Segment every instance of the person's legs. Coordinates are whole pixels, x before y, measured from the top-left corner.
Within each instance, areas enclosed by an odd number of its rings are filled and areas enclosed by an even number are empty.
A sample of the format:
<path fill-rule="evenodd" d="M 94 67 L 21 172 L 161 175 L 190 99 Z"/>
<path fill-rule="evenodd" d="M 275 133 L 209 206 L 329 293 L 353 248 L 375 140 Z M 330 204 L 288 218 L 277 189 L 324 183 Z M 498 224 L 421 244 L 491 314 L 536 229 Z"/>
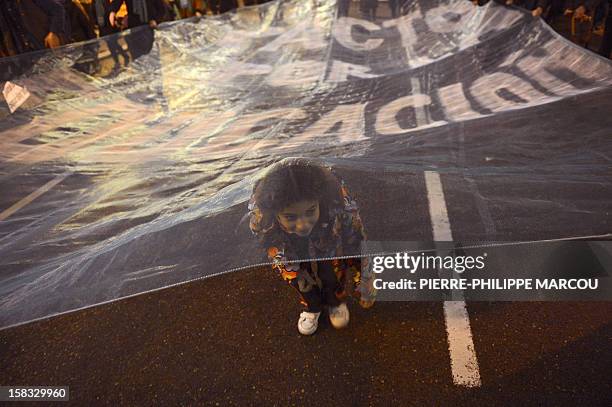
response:
<path fill-rule="evenodd" d="M 350 6 L 350 0 L 339 0 L 338 7 L 338 16 L 340 17 L 344 17 L 348 16 L 348 14 Z"/>
<path fill-rule="evenodd" d="M 367 2 L 366 4 L 366 0 L 361 0 L 360 2 L 359 9 L 361 14 L 361 18 L 365 20 L 369 20 Z"/>
<path fill-rule="evenodd" d="M 311 282 L 301 277 L 298 277 L 287 281 L 298 293 L 300 297 L 300 301 L 305 308 L 305 312 L 317 313 L 321 312 L 323 303 L 323 295 L 319 287 Z"/>
<path fill-rule="evenodd" d="M 318 329 L 318 321 L 322 308 L 322 294 L 320 289 L 316 283 L 314 278 L 305 278 L 305 276 L 300 276 L 287 281 L 297 291 L 300 296 L 300 302 L 304 305 L 305 309 L 300 315 L 297 326 L 300 333 L 304 335 L 311 335 Z M 305 268 L 309 276 L 312 277 L 309 263 L 302 263 L 301 267 Z"/>
<path fill-rule="evenodd" d="M 565 7 L 565 0 L 552 0 L 550 3 L 550 7 L 547 14 L 545 19 L 549 25 L 554 25 L 558 17 L 562 17 L 564 15 Z"/>
<path fill-rule="evenodd" d="M 318 276 L 322 284 L 321 294 L 326 305 L 330 307 L 335 307 L 339 305 L 341 301 L 338 298 L 337 293 L 341 292 L 340 286 L 331 261 L 321 261 L 317 262 L 318 272 Z"/>
<path fill-rule="evenodd" d="M 398 1 L 400 0 L 389 0 L 388 4 L 391 12 L 391 16 L 394 18 L 397 18 L 398 16 Z"/>
<path fill-rule="evenodd" d="M 332 325 L 336 328 L 343 328 L 349 323 L 349 313 L 345 302 L 339 300 L 338 298 L 341 294 L 341 286 L 334 271 L 334 269 L 331 261 L 323 261 L 317 263 L 318 269 L 318 276 L 321 281 L 322 287 L 322 296 L 325 302 L 329 307 L 329 318 Z"/>
<path fill-rule="evenodd" d="M 605 25 L 604 32 L 601 45 L 600 44 L 599 54 L 607 58 L 609 58 L 612 51 L 612 10 L 608 10 L 608 14 L 605 21 Z"/>

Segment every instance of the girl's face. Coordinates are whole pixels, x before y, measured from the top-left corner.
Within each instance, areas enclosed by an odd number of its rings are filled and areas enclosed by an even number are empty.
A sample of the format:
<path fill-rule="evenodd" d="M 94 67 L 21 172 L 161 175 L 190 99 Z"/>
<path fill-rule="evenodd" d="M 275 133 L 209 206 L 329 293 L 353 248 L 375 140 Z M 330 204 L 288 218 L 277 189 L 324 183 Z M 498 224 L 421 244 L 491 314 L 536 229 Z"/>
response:
<path fill-rule="evenodd" d="M 289 205 L 280 211 L 277 215 L 277 219 L 281 227 L 285 232 L 297 234 L 298 236 L 303 237 L 309 236 L 312 230 L 318 221 L 320 216 L 319 202 L 315 200 L 305 200 Z"/>

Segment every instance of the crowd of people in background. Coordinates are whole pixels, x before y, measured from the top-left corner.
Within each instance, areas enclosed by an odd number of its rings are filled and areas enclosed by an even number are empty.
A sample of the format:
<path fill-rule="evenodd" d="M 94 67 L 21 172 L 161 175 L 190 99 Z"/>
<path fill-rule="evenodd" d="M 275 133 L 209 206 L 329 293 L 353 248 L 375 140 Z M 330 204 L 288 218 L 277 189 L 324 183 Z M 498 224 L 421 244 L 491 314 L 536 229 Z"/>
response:
<path fill-rule="evenodd" d="M 0 58 L 46 48 L 53 48 L 70 43 L 93 39 L 138 26 L 147 25 L 154 29 L 161 22 L 190 17 L 223 13 L 236 8 L 264 3 L 270 0 L 3 0 L 0 4 Z M 612 6 L 612 0 L 491 0 L 509 6 L 518 6 L 530 10 L 534 18 L 543 18 L 552 25 L 561 17 L 571 21 L 572 40 L 587 47 L 594 33 L 602 37 L 598 52 L 608 58 L 612 50 Z M 411 0 L 357 0 L 362 19 L 375 20 L 378 7 L 384 2 L 392 17 L 396 17 L 404 13 Z M 482 6 L 490 0 L 470 0 L 476 5 Z"/>
<path fill-rule="evenodd" d="M 521 7 L 530 11 L 533 17 L 543 18 L 554 27 L 558 26 L 563 18 L 571 22 L 570 38 L 580 45 L 588 47 L 594 33 L 601 36 L 601 42 L 597 51 L 602 56 L 609 58 L 612 51 L 612 0 L 493 0 L 504 5 Z M 484 5 L 491 0 L 470 0 L 477 5 Z"/>
<path fill-rule="evenodd" d="M 603 37 L 598 49 L 599 54 L 609 58 L 612 51 L 612 0 L 468 0 L 477 6 L 483 6 L 492 1 L 502 5 L 520 7 L 529 10 L 534 18 L 542 18 L 556 29 L 561 27 L 564 19 L 570 22 L 571 26 L 568 37 L 573 41 L 584 47 L 589 47 L 593 34 Z M 358 0 L 361 18 L 371 21 L 377 21 L 377 11 L 383 3 L 388 7 L 390 16 L 394 18 L 407 13 L 413 2 L 412 0 Z M 348 15 L 348 3 L 344 3 L 345 8 L 340 10 L 340 14 Z"/>
<path fill-rule="evenodd" d="M 138 26 L 147 24 L 153 29 L 160 23 L 189 17 L 223 13 L 236 8 L 264 3 L 271 0 L 1 0 L 0 5 L 0 58 L 46 48 L 52 48 L 71 43 L 93 39 Z"/>

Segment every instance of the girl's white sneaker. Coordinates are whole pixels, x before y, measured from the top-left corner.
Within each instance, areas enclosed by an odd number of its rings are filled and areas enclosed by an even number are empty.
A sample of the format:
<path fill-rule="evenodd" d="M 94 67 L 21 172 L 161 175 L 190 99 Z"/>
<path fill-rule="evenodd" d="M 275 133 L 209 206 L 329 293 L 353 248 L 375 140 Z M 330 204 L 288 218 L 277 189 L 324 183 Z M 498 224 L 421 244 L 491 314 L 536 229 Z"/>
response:
<path fill-rule="evenodd" d="M 329 318 L 332 325 L 337 329 L 345 327 L 349 321 L 349 312 L 346 303 L 342 303 L 336 307 L 329 307 Z"/>
<path fill-rule="evenodd" d="M 314 313 L 304 311 L 300 315 L 298 322 L 298 331 L 303 335 L 311 335 L 317 330 L 318 326 L 318 319 L 320 315 L 320 312 Z"/>

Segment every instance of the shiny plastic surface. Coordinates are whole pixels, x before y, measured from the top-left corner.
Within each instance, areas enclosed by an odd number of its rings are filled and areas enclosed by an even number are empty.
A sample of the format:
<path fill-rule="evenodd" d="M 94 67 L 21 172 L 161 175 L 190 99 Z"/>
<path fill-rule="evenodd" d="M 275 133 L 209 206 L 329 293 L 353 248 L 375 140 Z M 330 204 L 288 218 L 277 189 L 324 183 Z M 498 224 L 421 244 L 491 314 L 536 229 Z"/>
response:
<path fill-rule="evenodd" d="M 542 22 L 519 10 L 491 4 L 479 8 L 464 0 L 411 1 L 395 20 L 382 1 L 375 21 L 364 20 L 355 1 L 277 1 L 218 16 L 162 24 L 155 32 L 146 27 L 92 42 L 0 60 L 1 79 L 26 88 L 31 96 L 12 114 L 4 102 L 0 102 L 0 327 L 15 324 L 234 269 L 269 262 L 245 220 L 254 184 L 272 164 L 289 157 L 307 157 L 330 169 L 346 184 L 359 208 L 368 239 L 379 241 L 433 241 L 435 199 L 445 202 L 453 240 L 486 241 L 523 241 L 609 234 L 612 230 L 612 63 L 567 42 Z M 426 174 L 439 173 L 444 196 L 434 196 Z"/>

